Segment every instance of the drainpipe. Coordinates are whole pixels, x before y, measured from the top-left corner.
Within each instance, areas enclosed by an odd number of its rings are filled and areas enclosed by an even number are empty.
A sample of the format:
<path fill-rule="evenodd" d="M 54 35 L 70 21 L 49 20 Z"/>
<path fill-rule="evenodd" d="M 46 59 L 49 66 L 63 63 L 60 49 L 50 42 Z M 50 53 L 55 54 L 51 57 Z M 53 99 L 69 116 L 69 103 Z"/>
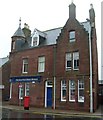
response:
<path fill-rule="evenodd" d="M 56 45 L 54 45 L 53 54 L 54 61 L 53 65 L 54 63 L 53 68 L 53 73 L 54 85 L 54 100 L 53 109 L 55 109 L 56 105 L 56 100 L 55 96 L 56 88 Z"/>
<path fill-rule="evenodd" d="M 90 19 L 89 22 L 89 47 L 90 61 L 90 113 L 93 113 L 93 94 L 92 81 L 93 83 L 92 78 L 92 51 L 91 38 L 91 28 Z"/>

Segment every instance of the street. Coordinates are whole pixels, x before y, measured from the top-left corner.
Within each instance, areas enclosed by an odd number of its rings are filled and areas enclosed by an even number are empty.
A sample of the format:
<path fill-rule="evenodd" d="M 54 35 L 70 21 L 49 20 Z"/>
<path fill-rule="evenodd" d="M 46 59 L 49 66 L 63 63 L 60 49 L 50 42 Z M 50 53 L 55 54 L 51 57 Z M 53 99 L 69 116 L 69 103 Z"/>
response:
<path fill-rule="evenodd" d="M 29 110 L 23 111 L 25 112 L 21 111 L 13 110 L 5 108 L 3 108 L 2 111 L 2 120 L 4 120 L 6 118 L 10 119 L 11 118 L 16 118 L 14 119 L 19 118 L 25 118 L 25 120 L 29 120 L 29 117 L 31 120 L 31 118 L 35 119 L 39 119 L 39 118 L 43 120 L 54 120 L 58 118 L 64 120 L 103 120 L 103 118 L 99 117 L 93 117 L 95 118 L 91 117 L 81 117 L 79 116 L 75 117 L 71 116 L 73 117 L 68 117 L 64 116 L 66 117 L 62 116 L 55 115 L 43 114 L 34 114 L 33 112 L 31 113 L 27 111 Z"/>

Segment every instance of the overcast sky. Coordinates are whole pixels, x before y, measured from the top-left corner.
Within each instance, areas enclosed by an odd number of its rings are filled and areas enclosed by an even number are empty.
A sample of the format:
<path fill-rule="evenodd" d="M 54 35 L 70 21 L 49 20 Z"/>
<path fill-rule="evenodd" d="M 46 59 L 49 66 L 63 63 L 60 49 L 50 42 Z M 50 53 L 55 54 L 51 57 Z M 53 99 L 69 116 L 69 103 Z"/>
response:
<path fill-rule="evenodd" d="M 69 17 L 69 9 L 68 7 L 71 2 L 71 0 L 1 0 L 0 3 L 0 58 L 8 56 L 11 49 L 11 38 L 14 33 L 17 29 L 19 25 L 19 19 L 21 16 L 21 23 L 22 23 L 21 27 L 25 26 L 24 25 L 24 23 L 27 23 L 30 27 L 30 28 L 33 33 L 34 28 L 36 28 L 42 31 L 50 29 L 59 27 L 63 27 Z M 101 51 L 100 53 L 101 39 L 101 1 L 103 0 L 73 0 L 76 6 L 76 16 L 78 21 L 82 22 L 86 21 L 86 18 L 89 18 L 89 13 L 90 5 L 92 2 L 95 11 L 96 17 L 97 38 L 98 46 L 98 51 L 99 57 L 100 58 Z M 100 59 L 99 59 L 99 63 L 100 63 Z"/>

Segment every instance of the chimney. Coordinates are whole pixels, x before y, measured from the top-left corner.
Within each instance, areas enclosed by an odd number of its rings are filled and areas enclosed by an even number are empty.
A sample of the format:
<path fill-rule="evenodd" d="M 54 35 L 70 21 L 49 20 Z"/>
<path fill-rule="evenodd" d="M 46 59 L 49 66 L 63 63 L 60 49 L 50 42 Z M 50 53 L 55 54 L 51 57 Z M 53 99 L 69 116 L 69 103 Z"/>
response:
<path fill-rule="evenodd" d="M 91 7 L 89 11 L 89 15 L 91 27 L 95 27 L 95 12 L 93 6 L 93 4 L 90 4 L 90 8 Z"/>
<path fill-rule="evenodd" d="M 75 19 L 76 17 L 76 7 L 74 3 L 72 2 L 69 6 L 69 18 L 71 19 Z"/>

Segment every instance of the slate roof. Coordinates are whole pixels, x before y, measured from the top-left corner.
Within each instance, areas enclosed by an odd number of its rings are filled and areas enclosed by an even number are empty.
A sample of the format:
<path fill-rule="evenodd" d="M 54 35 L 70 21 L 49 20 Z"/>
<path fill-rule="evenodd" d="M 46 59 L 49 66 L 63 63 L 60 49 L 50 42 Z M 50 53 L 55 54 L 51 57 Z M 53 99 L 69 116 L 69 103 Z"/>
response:
<path fill-rule="evenodd" d="M 18 27 L 18 28 L 12 37 L 16 36 L 17 37 L 24 37 L 25 39 L 25 36 L 21 28 L 22 27 Z"/>

